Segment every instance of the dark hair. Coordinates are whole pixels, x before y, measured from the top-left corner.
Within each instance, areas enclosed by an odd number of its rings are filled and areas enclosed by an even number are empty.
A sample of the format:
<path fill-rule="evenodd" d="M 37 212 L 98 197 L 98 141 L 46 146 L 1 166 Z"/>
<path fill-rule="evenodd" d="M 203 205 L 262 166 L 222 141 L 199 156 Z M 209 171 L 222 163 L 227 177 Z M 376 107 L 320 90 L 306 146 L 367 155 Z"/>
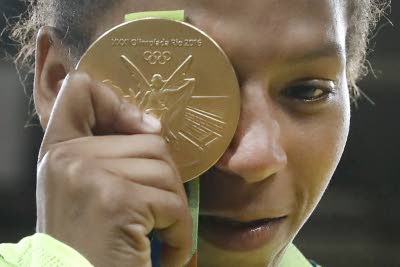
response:
<path fill-rule="evenodd" d="M 41 26 L 47 25 L 57 29 L 57 33 L 63 41 L 71 48 L 71 56 L 78 58 L 85 50 L 89 46 L 95 26 L 92 22 L 100 16 L 102 12 L 118 1 L 102 0 L 26 0 L 29 4 L 28 9 L 25 15 L 14 27 L 12 33 L 12 37 L 20 46 L 20 50 L 15 59 L 17 65 L 23 72 L 32 73 L 34 66 L 34 59 L 36 35 Z M 368 70 L 366 62 L 367 50 L 370 35 L 379 19 L 389 5 L 390 0 L 344 0 L 348 11 L 348 28 L 346 44 L 347 60 L 347 74 L 350 93 L 353 100 L 357 99 L 359 95 L 359 89 L 356 83 L 367 74 Z"/>

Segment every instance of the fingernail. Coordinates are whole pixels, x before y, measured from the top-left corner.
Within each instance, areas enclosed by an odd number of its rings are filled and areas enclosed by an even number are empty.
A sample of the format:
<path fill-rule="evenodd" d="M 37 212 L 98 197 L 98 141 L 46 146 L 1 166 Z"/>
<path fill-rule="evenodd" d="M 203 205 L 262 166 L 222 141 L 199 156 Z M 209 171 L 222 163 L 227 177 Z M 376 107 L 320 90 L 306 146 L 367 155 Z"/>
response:
<path fill-rule="evenodd" d="M 157 132 L 160 132 L 161 130 L 161 125 L 160 121 L 151 115 L 144 113 L 143 116 L 143 121 L 149 128 L 149 130 Z"/>

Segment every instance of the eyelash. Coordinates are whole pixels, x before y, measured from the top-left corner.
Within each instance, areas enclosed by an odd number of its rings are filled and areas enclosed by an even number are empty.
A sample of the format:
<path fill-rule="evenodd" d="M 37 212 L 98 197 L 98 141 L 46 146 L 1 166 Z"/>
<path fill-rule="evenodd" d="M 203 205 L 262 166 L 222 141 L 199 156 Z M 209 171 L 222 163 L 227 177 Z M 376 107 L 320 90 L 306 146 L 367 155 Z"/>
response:
<path fill-rule="evenodd" d="M 332 94 L 335 93 L 335 84 L 333 81 L 321 80 L 309 80 L 311 81 L 300 82 L 285 89 L 283 93 L 286 97 L 293 98 L 296 100 L 301 101 L 307 103 L 311 103 L 318 102 L 324 100 Z M 316 96 L 303 96 L 308 93 L 310 92 L 314 95 L 316 92 L 320 93 Z"/>

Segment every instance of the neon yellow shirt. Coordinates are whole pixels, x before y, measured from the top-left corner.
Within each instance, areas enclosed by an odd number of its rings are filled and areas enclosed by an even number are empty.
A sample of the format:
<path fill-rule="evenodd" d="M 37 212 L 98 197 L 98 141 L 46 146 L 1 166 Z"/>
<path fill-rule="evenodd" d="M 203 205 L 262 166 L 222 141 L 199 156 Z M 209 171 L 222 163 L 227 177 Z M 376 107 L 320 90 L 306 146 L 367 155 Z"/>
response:
<path fill-rule="evenodd" d="M 82 267 L 92 267 L 93 265 L 75 250 L 47 235 L 43 234 L 36 234 L 30 237 L 26 237 L 17 244 L 0 244 L 0 267 L 75 267 L 79 266 Z"/>
<path fill-rule="evenodd" d="M 25 238 L 17 244 L 0 244 L 0 267 L 78 267 L 94 267 L 91 263 L 75 250 L 68 246 L 47 235 L 39 233 Z M 312 267 L 310 263 L 292 243 L 287 250 L 281 262 L 280 267 Z"/>

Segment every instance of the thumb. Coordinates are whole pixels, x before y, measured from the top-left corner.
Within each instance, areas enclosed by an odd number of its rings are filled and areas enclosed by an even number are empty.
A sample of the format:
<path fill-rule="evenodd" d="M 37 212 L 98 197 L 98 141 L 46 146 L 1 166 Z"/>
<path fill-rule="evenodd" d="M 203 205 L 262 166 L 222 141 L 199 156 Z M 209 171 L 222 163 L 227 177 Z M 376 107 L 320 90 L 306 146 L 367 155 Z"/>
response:
<path fill-rule="evenodd" d="M 161 129 L 161 123 L 155 118 L 142 112 L 134 105 L 122 100 L 109 88 L 103 84 L 93 80 L 88 74 L 80 72 L 72 72 L 65 79 L 55 102 L 44 137 L 41 152 L 43 156 L 48 148 L 55 144 L 77 138 L 95 135 L 118 134 L 133 134 L 160 133 Z"/>

